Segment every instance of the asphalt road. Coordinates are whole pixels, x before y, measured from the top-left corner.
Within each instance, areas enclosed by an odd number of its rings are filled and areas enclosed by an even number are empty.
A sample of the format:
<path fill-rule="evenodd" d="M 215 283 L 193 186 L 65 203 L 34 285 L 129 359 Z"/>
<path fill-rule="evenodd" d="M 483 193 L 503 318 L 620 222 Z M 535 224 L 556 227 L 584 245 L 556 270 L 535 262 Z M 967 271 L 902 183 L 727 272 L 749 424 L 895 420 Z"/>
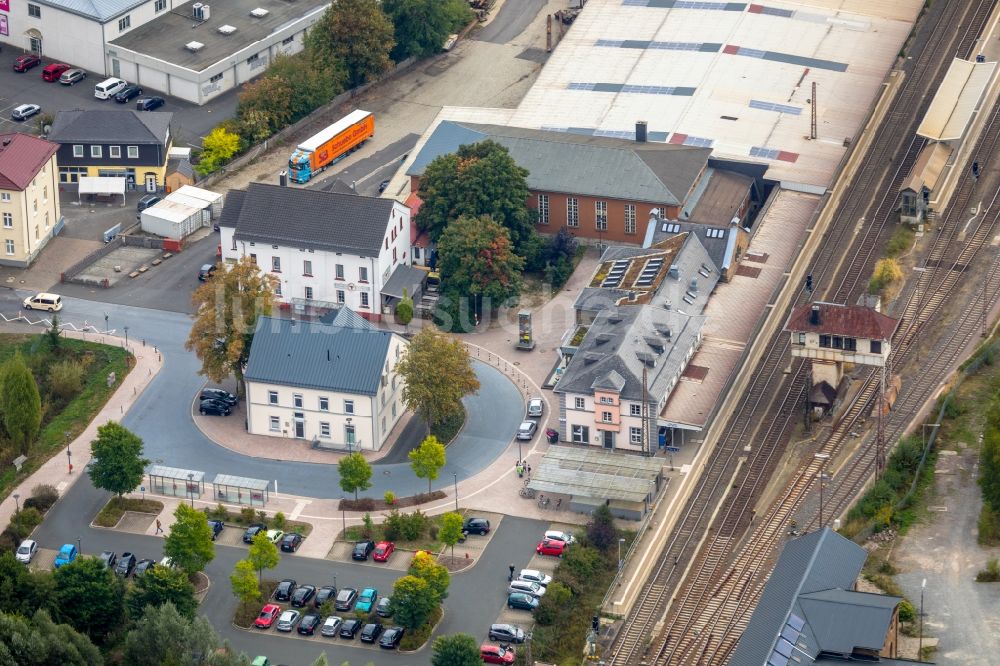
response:
<path fill-rule="evenodd" d="M 332 185 L 338 179 L 348 185 L 355 184 L 356 193 L 367 196 L 379 196 L 378 188 L 382 180 L 391 178 L 405 157 L 416 144 L 420 137 L 419 134 L 411 133 L 379 150 L 372 155 L 340 169 L 336 166 L 322 175 L 304 186 L 311 189 L 324 189 Z"/>
<path fill-rule="evenodd" d="M 212 584 L 198 612 L 209 618 L 219 635 L 252 657 L 261 654 L 291 666 L 309 666 L 324 650 L 333 665 L 348 661 L 358 665 L 373 661 L 378 664 L 416 665 L 430 663 L 430 647 L 413 654 L 402 654 L 365 646 L 358 640 L 323 639 L 318 641 L 278 634 L 275 630 L 250 632 L 237 629 L 229 622 L 237 602 L 231 592 L 228 577 L 237 561 L 245 556 L 244 548 L 217 545 L 215 559 L 205 568 Z M 489 627 L 504 607 L 508 562 L 520 567 L 527 565 L 539 537 L 548 526 L 545 522 L 505 517 L 495 529 L 493 538 L 477 564 L 465 572 L 453 575 L 442 622 L 435 636 L 465 631 L 484 641 Z M 162 538 L 88 527 L 89 523 L 110 497 L 109 493 L 94 488 L 88 478 L 81 478 L 50 511 L 33 536 L 43 548 L 56 550 L 63 544 L 80 539 L 83 553 L 93 555 L 107 549 L 117 552 L 132 551 L 140 558 L 160 559 L 162 555 Z M 325 585 L 334 584 L 359 588 L 373 586 L 383 593 L 391 593 L 393 580 L 405 573 L 369 563 L 335 562 L 283 554 L 279 566 L 268 574 L 273 579 L 293 578 L 301 584 Z"/>
<path fill-rule="evenodd" d="M 496 17 L 486 26 L 472 34 L 472 39 L 500 44 L 507 44 L 513 42 L 531 23 L 539 11 L 547 4 L 545 0 L 505 0 Z"/>

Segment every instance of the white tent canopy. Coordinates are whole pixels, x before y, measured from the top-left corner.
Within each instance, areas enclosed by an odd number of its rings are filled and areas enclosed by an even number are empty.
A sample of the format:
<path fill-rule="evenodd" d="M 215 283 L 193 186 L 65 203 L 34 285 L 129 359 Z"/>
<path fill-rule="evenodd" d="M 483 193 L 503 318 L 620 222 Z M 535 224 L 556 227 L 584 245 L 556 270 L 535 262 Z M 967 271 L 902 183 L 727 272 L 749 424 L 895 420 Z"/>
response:
<path fill-rule="evenodd" d="M 81 201 L 83 195 L 122 195 L 122 206 L 125 206 L 125 198 L 126 178 L 122 177 L 80 177 L 78 184 L 78 201 Z"/>

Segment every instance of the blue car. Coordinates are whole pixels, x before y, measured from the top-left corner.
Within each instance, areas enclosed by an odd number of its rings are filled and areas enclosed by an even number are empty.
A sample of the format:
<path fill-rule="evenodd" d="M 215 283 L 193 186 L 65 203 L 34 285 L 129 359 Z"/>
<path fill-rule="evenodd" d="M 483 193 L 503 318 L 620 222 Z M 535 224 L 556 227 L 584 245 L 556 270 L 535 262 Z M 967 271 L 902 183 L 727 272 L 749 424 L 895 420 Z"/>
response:
<path fill-rule="evenodd" d="M 378 598 L 378 593 L 376 589 L 372 588 L 365 588 L 361 593 L 355 605 L 355 612 L 370 613 Z"/>
<path fill-rule="evenodd" d="M 74 561 L 78 554 L 76 546 L 72 544 L 64 544 L 56 557 L 54 563 L 54 567 L 57 568 L 70 563 Z"/>

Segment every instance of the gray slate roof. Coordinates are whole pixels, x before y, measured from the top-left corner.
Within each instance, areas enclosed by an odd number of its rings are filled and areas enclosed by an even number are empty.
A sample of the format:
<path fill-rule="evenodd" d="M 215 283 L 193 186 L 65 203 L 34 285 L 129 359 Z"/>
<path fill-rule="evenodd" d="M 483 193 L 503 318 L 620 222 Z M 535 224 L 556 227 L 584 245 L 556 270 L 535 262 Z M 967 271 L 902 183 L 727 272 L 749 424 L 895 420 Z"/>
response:
<path fill-rule="evenodd" d="M 172 112 L 143 112 L 132 110 L 97 109 L 93 110 L 78 110 L 57 112 L 48 140 L 62 144 L 75 143 L 95 144 L 100 143 L 163 144 L 167 141 L 172 116 Z"/>
<path fill-rule="evenodd" d="M 710 225 L 694 222 L 684 222 L 652 216 L 648 223 L 644 246 L 661 242 L 680 233 L 691 233 L 697 236 L 707 252 L 716 269 L 724 271 L 728 269 L 734 257 L 732 256 L 740 229 L 735 225 Z M 668 231 L 664 229 L 678 229 L 675 231 Z"/>
<path fill-rule="evenodd" d="M 194 171 L 190 161 L 186 158 L 170 158 L 168 161 L 168 173 L 175 172 L 190 178 L 194 178 Z"/>
<path fill-rule="evenodd" d="M 242 196 L 234 197 L 235 191 L 231 191 L 225 203 L 219 226 L 236 226 L 234 237 L 238 240 L 350 253 L 362 256 L 378 256 L 395 202 L 391 199 L 326 192 L 252 182 Z"/>
<path fill-rule="evenodd" d="M 253 341 L 245 376 L 248 381 L 376 396 L 393 333 L 377 329 L 348 308 L 341 308 L 331 325 L 263 317 L 259 320 Z"/>
<path fill-rule="evenodd" d="M 104 22 L 121 15 L 147 1 L 148 0 L 38 0 L 39 4 L 56 8 L 78 15 Z"/>
<path fill-rule="evenodd" d="M 527 183 L 532 191 L 545 191 L 673 205 L 681 205 L 707 163 L 711 149 L 654 142 L 640 143 L 623 139 L 483 124 L 442 121 L 427 140 L 406 174 L 420 177 L 428 164 L 438 156 L 454 152 L 461 146 L 491 139 L 507 148 L 515 162 L 529 172 Z"/>
<path fill-rule="evenodd" d="M 850 653 L 854 647 L 881 650 L 896 606 L 901 600 L 895 597 L 854 592 L 853 587 L 866 559 L 867 551 L 827 527 L 789 541 L 785 546 L 729 663 L 745 666 L 764 666 L 779 642 L 779 635 L 791 618 L 797 618 L 804 625 L 794 645 L 814 659 L 822 653 L 829 655 Z"/>

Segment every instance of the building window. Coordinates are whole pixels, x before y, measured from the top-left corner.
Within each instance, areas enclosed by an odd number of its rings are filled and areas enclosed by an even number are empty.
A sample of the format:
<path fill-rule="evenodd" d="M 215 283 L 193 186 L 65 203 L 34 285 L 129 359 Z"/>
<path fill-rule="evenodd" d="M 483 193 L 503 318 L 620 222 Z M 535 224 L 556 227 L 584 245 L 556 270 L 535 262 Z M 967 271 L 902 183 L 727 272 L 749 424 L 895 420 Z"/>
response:
<path fill-rule="evenodd" d="M 832 345 L 834 349 L 843 349 L 843 338 L 840 336 L 833 336 L 832 341 Z"/>
<path fill-rule="evenodd" d="M 368 308 L 369 306 L 369 296 L 367 292 L 362 292 L 360 296 L 361 296 L 361 307 Z"/>
<path fill-rule="evenodd" d="M 338 304 L 344 304 L 345 302 L 345 294 L 344 290 L 336 290 L 336 299 Z"/>
<path fill-rule="evenodd" d="M 359 267 L 359 282 L 368 282 L 368 271 L 367 267 Z"/>
<path fill-rule="evenodd" d="M 313 288 L 308 286 L 304 289 L 305 293 L 305 297 L 308 301 L 313 299 Z"/>
<path fill-rule="evenodd" d="M 319 397 L 319 409 L 322 411 L 329 411 L 329 397 Z"/>
<path fill-rule="evenodd" d="M 41 14 L 39 5 L 28 3 L 28 13 L 30 17 L 36 18 L 40 18 Z"/>
<path fill-rule="evenodd" d="M 293 407 L 300 409 L 303 407 L 303 398 L 302 394 L 293 394 Z"/>
<path fill-rule="evenodd" d="M 589 429 L 587 426 L 573 425 L 571 431 L 571 438 L 574 443 L 582 443 L 586 444 L 589 443 Z"/>
<path fill-rule="evenodd" d="M 257 266 L 257 258 L 256 254 L 252 253 L 249 256 L 252 264 Z"/>
<path fill-rule="evenodd" d="M 575 408 L 579 410 L 585 409 L 585 399 L 582 397 L 575 397 Z"/>
<path fill-rule="evenodd" d="M 625 225 L 624 232 L 627 234 L 636 234 L 636 208 L 634 204 L 625 204 Z"/>
<path fill-rule="evenodd" d="M 36 224 L 34 228 L 35 238 L 38 241 L 40 237 L 39 228 Z"/>
<path fill-rule="evenodd" d="M 138 146 L 127 146 L 127 157 L 130 159 L 139 159 L 139 151 Z"/>
<path fill-rule="evenodd" d="M 49 212 L 47 212 L 46 211 L 44 220 L 45 224 L 45 228 L 48 229 L 49 225 Z"/>
<path fill-rule="evenodd" d="M 278 404 L 278 391 L 268 391 L 268 400 L 269 404 L 274 405 Z"/>
<path fill-rule="evenodd" d="M 84 145 L 73 145 L 73 158 L 84 158 Z"/>
<path fill-rule="evenodd" d="M 549 225 L 549 196 L 544 194 L 538 194 L 538 223 L 544 225 Z"/>
<path fill-rule="evenodd" d="M 319 427 L 320 425 L 320 436 L 328 440 L 331 436 L 330 426 L 329 422 L 320 422 Z"/>
<path fill-rule="evenodd" d="M 38 212 L 38 208 L 37 199 L 34 199 L 33 202 L 33 213 L 37 213 Z"/>
<path fill-rule="evenodd" d="M 272 272 L 276 272 L 281 273 L 280 257 L 272 257 Z"/>
<path fill-rule="evenodd" d="M 567 226 L 572 227 L 579 227 L 579 206 L 578 199 L 574 197 L 569 197 L 567 200 Z"/>
<path fill-rule="evenodd" d="M 382 432 L 386 432 L 387 426 L 386 418 L 384 415 L 381 420 L 381 428 Z"/>
<path fill-rule="evenodd" d="M 831 335 L 819 335 L 819 346 L 823 348 L 831 348 Z"/>
<path fill-rule="evenodd" d="M 269 416 L 269 427 L 270 431 L 275 432 L 280 432 L 280 418 L 277 416 Z"/>
<path fill-rule="evenodd" d="M 629 431 L 630 437 L 630 443 L 634 445 L 642 445 L 642 429 L 638 427 L 630 427 Z"/>
<path fill-rule="evenodd" d="M 251 65 L 259 60 L 259 54 L 255 54 L 250 57 L 246 59 L 246 64 Z"/>
<path fill-rule="evenodd" d="M 607 423 L 613 423 L 613 416 L 611 412 L 607 411 L 602 411 L 602 422 Z"/>
<path fill-rule="evenodd" d="M 121 157 L 121 146 L 109 146 L 109 158 L 120 159 Z"/>
<path fill-rule="evenodd" d="M 344 280 L 344 266 L 341 264 L 335 264 L 335 279 Z"/>
<path fill-rule="evenodd" d="M 47 202 L 47 186 L 43 186 L 43 202 Z"/>
<path fill-rule="evenodd" d="M 165 9 L 167 5 L 166 0 L 156 0 L 154 7 L 154 11 L 158 13 L 159 12 Z"/>
<path fill-rule="evenodd" d="M 607 201 L 595 201 L 595 226 L 598 231 L 607 231 Z"/>
<path fill-rule="evenodd" d="M 6 252 L 9 255 L 13 255 L 15 252 L 15 248 L 14 241 L 10 239 L 5 240 Z"/>
<path fill-rule="evenodd" d="M 210 77 L 210 83 L 214 83 L 222 80 L 224 75 L 221 72 L 217 74 Z"/>
<path fill-rule="evenodd" d="M 118 20 L 118 28 L 120 32 L 125 30 L 130 27 L 130 15 L 126 15 L 126 16 Z"/>
<path fill-rule="evenodd" d="M 805 344 L 806 340 L 806 334 L 802 332 L 798 333 L 798 344 L 803 345 Z"/>
<path fill-rule="evenodd" d="M 630 416 L 639 417 L 641 416 L 641 404 L 630 404 Z"/>
<path fill-rule="evenodd" d="M 12 214 L 5 212 L 3 215 L 3 228 L 13 228 L 13 221 Z"/>
<path fill-rule="evenodd" d="M 294 40 L 294 36 L 290 36 L 282 40 L 282 45 L 286 45 L 291 44 Z"/>
<path fill-rule="evenodd" d="M 90 156 L 93 158 L 102 158 L 102 146 L 98 145 L 91 145 L 90 150 Z"/>
<path fill-rule="evenodd" d="M 0 193 L 0 202 L 10 202 L 11 200 L 11 194 L 6 192 L 2 193 Z"/>
<path fill-rule="evenodd" d="M 344 413 L 349 414 L 355 414 L 354 408 L 354 404 L 353 400 L 344 400 Z"/>
<path fill-rule="evenodd" d="M 303 261 L 303 275 L 308 277 L 312 277 L 312 262 L 308 260 Z"/>
<path fill-rule="evenodd" d="M 601 396 L 599 402 L 602 404 L 606 404 L 610 405 L 614 404 L 613 398 L 609 396 Z"/>
<path fill-rule="evenodd" d="M 844 347 L 845 351 L 856 351 L 857 349 L 856 339 L 847 337 L 848 338 L 844 338 Z"/>
<path fill-rule="evenodd" d="M 882 354 L 882 345 L 881 341 L 871 340 L 870 343 L 870 352 L 873 354 Z"/>
<path fill-rule="evenodd" d="M 391 407 L 391 413 L 393 418 L 395 419 L 397 415 L 397 404 L 394 402 Z"/>

